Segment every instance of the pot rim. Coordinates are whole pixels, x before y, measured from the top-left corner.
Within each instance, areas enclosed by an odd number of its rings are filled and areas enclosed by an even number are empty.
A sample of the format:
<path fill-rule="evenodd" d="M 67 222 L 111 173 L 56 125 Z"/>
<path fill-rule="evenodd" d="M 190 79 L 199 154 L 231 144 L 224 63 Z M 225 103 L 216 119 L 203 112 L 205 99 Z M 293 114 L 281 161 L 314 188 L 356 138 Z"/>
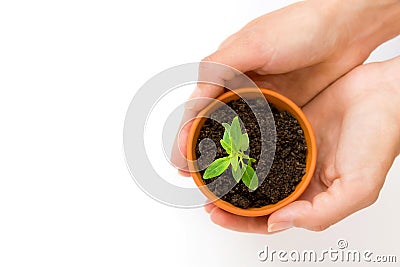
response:
<path fill-rule="evenodd" d="M 229 91 L 221 95 L 199 112 L 193 122 L 188 136 L 187 147 L 187 152 L 188 166 L 194 181 L 205 196 L 216 206 L 224 210 L 237 215 L 254 217 L 267 215 L 283 207 L 296 200 L 305 190 L 309 184 L 314 174 L 317 156 L 316 139 L 311 125 L 303 112 L 296 104 L 286 97 L 272 90 L 261 88 L 243 88 Z M 290 195 L 276 203 L 257 208 L 249 208 L 245 209 L 237 207 L 228 202 L 218 198 L 208 188 L 205 184 L 200 173 L 196 171 L 196 167 L 194 163 L 196 159 L 195 150 L 198 135 L 206 119 L 205 116 L 212 112 L 221 105 L 221 102 L 225 103 L 239 98 L 248 94 L 260 93 L 260 90 L 268 102 L 275 102 L 274 105 L 288 111 L 298 120 L 302 128 L 307 145 L 306 166 L 306 171 L 297 187 Z M 275 105 L 278 101 L 281 105 Z"/>

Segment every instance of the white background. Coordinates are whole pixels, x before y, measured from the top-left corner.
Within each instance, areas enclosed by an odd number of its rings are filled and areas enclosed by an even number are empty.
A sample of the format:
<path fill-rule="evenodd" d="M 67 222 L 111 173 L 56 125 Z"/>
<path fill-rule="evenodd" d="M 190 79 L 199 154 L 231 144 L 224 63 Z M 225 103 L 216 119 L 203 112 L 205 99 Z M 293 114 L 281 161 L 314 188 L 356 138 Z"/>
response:
<path fill-rule="evenodd" d="M 257 261 L 257 252 L 267 245 L 275 249 L 314 249 L 318 251 L 335 246 L 338 238 L 346 238 L 351 249 L 369 249 L 376 253 L 397 255 L 400 261 L 400 248 L 397 241 L 400 237 L 400 217 L 398 212 L 400 161 L 393 166 L 377 203 L 321 233 L 295 229 L 271 236 L 241 234 L 229 231 L 212 224 L 203 210 L 180 210 L 157 203 L 139 190 L 126 169 L 122 148 L 122 134 L 125 112 L 135 92 L 145 81 L 164 69 L 179 64 L 199 60 L 213 51 L 222 40 L 256 16 L 294 1 L 219 0 L 185 1 L 91 1 L 87 0 L 53 1 L 15 1 L 0 1 L 0 266 L 162 266 L 268 266 Z M 396 39 L 383 46 L 373 54 L 370 60 L 382 60 L 397 55 L 400 41 Z"/>

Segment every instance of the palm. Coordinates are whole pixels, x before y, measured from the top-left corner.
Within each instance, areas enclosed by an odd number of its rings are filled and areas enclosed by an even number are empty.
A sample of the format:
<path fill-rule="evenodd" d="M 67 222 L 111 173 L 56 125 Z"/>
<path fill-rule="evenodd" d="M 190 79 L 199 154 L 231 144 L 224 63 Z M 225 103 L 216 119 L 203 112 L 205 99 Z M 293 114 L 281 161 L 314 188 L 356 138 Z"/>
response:
<path fill-rule="evenodd" d="M 310 185 L 300 200 L 296 201 L 272 214 L 269 218 L 269 222 L 281 221 L 290 218 L 294 220 L 294 226 L 302 227 L 313 230 L 321 230 L 357 211 L 372 204 L 376 199 L 382 186 L 388 171 L 394 159 L 399 152 L 400 130 L 397 113 L 398 107 L 394 101 L 393 93 L 390 84 L 381 81 L 382 72 L 377 69 L 379 64 L 374 64 L 359 67 L 327 89 L 307 105 L 303 109 L 314 128 L 317 140 L 318 152 L 317 166 L 315 174 Z M 241 231 L 266 233 L 266 218 L 243 218 L 215 209 L 212 216 L 215 222 L 231 229 Z"/>
<path fill-rule="evenodd" d="M 317 98 L 303 109 L 315 129 L 318 146 L 318 155 L 316 172 L 309 188 L 302 198 L 313 203 L 323 203 L 323 201 L 315 201 L 315 197 L 322 199 L 326 196 L 323 192 L 340 192 L 343 196 L 348 195 L 343 191 L 348 191 L 352 199 L 342 199 L 344 205 L 357 200 L 359 205 L 354 205 L 354 209 L 341 212 L 339 220 L 361 208 L 368 206 L 376 199 L 385 179 L 387 173 L 397 153 L 398 132 L 387 126 L 398 124 L 393 118 L 391 110 L 394 107 L 389 105 L 391 96 L 381 91 L 377 91 L 376 88 L 386 88 L 385 84 L 378 84 L 376 74 L 380 72 L 373 69 L 377 66 L 370 65 L 361 67 L 325 91 Z M 340 203 L 331 203 L 332 209 L 341 209 L 342 205 L 334 205 Z M 321 228 L 329 226 L 321 223 Z"/>

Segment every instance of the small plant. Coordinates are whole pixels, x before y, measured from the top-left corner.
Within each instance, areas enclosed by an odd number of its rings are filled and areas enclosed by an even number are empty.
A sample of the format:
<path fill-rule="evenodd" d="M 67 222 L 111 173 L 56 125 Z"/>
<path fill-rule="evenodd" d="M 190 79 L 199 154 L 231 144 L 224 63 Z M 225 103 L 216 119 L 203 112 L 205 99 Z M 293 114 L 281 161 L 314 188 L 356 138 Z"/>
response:
<path fill-rule="evenodd" d="M 229 155 L 226 157 L 220 158 L 211 163 L 205 171 L 202 179 L 209 179 L 221 175 L 231 164 L 232 174 L 236 182 L 242 181 L 249 189 L 254 190 L 258 187 L 258 178 L 254 170 L 250 165 L 256 161 L 254 158 L 250 158 L 249 155 L 245 154 L 249 147 L 249 138 L 247 133 L 242 133 L 238 117 L 237 115 L 233 120 L 231 125 L 226 123 L 222 123 L 225 129 L 223 138 L 220 142 L 222 146 Z"/>

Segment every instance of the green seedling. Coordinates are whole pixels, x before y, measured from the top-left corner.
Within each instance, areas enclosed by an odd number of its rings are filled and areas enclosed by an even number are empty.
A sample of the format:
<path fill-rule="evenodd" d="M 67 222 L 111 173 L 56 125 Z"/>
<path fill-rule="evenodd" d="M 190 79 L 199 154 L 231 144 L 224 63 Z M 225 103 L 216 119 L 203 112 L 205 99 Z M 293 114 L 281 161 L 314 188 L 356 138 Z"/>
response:
<path fill-rule="evenodd" d="M 254 158 L 250 158 L 248 154 L 245 154 L 249 147 L 249 138 L 247 133 L 242 133 L 238 117 L 237 115 L 233 120 L 231 125 L 226 123 L 222 123 L 225 129 L 223 139 L 219 141 L 221 145 L 229 155 L 226 157 L 220 158 L 211 163 L 205 171 L 202 179 L 208 179 L 216 177 L 220 175 L 231 165 L 232 174 L 237 183 L 238 182 L 242 181 L 249 189 L 254 190 L 258 188 L 258 177 L 251 165 L 256 161 Z"/>

